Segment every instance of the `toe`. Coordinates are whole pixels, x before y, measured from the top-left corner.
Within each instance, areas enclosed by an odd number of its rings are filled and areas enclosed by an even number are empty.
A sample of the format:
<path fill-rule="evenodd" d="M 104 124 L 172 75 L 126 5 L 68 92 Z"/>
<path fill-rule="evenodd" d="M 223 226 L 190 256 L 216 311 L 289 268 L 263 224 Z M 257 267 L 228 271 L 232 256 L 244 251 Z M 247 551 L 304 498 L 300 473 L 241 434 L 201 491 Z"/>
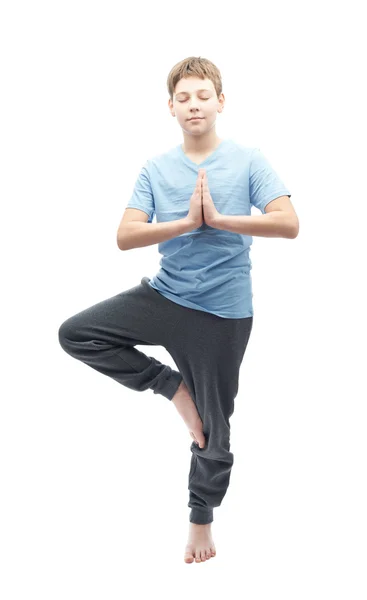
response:
<path fill-rule="evenodd" d="M 210 549 L 211 551 L 211 555 L 212 557 L 216 556 L 216 551 L 215 547 L 211 547 Z"/>
<path fill-rule="evenodd" d="M 203 550 L 201 550 L 201 559 L 203 562 L 206 561 L 206 553 L 205 549 Z"/>
<path fill-rule="evenodd" d="M 185 562 L 188 563 L 192 563 L 194 561 L 194 557 L 190 554 L 185 554 L 184 559 Z"/>
<path fill-rule="evenodd" d="M 198 549 L 195 554 L 195 558 L 196 562 L 201 562 L 200 552 Z"/>
<path fill-rule="evenodd" d="M 210 549 L 207 549 L 206 552 L 206 558 L 209 559 L 211 558 L 211 553 Z"/>
<path fill-rule="evenodd" d="M 191 437 L 195 440 L 193 441 L 198 444 L 200 448 L 204 448 L 206 443 L 206 439 L 202 429 L 202 424 L 201 426 L 195 427 L 193 429 L 190 433 Z"/>
<path fill-rule="evenodd" d="M 206 440 L 204 434 L 198 434 L 196 435 L 199 445 L 200 448 L 204 448 L 206 443 Z"/>
<path fill-rule="evenodd" d="M 189 547 L 188 547 L 185 549 L 184 560 L 186 563 L 192 563 L 194 560 L 194 556 L 191 548 Z"/>

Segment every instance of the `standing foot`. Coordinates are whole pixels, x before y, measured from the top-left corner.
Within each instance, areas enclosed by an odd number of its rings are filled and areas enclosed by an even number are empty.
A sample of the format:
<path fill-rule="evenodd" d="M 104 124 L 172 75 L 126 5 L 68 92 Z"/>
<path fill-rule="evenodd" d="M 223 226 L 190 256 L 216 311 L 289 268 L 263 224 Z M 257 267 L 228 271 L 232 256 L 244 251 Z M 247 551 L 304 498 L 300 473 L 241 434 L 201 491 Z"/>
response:
<path fill-rule="evenodd" d="M 203 524 L 190 523 L 189 535 L 187 544 L 185 548 L 184 561 L 187 563 L 197 562 L 204 562 L 212 557 L 216 556 L 216 551 L 211 532 L 211 523 L 202 525 Z"/>

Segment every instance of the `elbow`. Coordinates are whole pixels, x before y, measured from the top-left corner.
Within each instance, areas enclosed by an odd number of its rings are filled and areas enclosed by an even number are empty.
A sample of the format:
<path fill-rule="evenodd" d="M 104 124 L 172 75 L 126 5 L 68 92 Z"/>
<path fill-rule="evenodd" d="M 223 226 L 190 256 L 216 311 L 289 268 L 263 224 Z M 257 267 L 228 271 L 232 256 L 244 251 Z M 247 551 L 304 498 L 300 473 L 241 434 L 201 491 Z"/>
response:
<path fill-rule="evenodd" d="M 298 231 L 292 230 L 293 231 L 289 232 L 287 236 L 284 237 L 287 237 L 289 239 L 293 239 L 297 238 L 298 234 Z"/>
<path fill-rule="evenodd" d="M 126 248 L 124 244 L 124 242 L 123 235 L 122 237 L 120 230 L 117 234 L 117 244 L 119 249 L 123 251 L 127 249 Z"/>
<path fill-rule="evenodd" d="M 294 239 L 298 236 L 299 232 L 299 223 L 298 218 L 297 220 L 293 222 L 291 227 L 289 229 L 289 233 L 287 237 L 290 239 Z"/>
<path fill-rule="evenodd" d="M 294 239 L 298 236 L 299 232 L 299 222 L 297 218 L 297 222 L 295 224 L 293 234 L 294 234 L 292 238 L 293 239 Z"/>

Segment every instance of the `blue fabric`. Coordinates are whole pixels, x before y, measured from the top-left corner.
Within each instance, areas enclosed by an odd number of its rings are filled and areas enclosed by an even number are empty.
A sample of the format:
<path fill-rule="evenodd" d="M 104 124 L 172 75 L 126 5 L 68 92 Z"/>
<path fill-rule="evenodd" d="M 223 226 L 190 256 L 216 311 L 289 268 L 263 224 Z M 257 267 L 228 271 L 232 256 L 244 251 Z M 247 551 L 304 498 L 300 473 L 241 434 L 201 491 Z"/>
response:
<path fill-rule="evenodd" d="M 137 178 L 133 193 L 126 207 L 140 209 L 148 214 L 150 224 L 156 214 L 156 222 L 164 222 L 182 219 L 187 215 L 192 194 L 194 190 L 199 169 L 205 167 L 210 193 L 217 210 L 224 215 L 251 215 L 252 204 L 265 214 L 265 207 L 269 202 L 282 195 L 291 197 L 291 193 L 281 180 L 259 148 L 246 147 L 230 139 L 224 139 L 211 155 L 198 165 L 186 156 L 180 144 L 167 152 L 156 156 L 146 161 Z M 250 246 L 253 240 L 251 236 L 215 229 L 204 223 L 201 227 L 158 244 L 158 251 L 162 255 L 159 272 L 150 280 L 149 285 L 167 298 L 183 306 L 212 313 L 223 318 L 242 318 L 253 316 Z"/>

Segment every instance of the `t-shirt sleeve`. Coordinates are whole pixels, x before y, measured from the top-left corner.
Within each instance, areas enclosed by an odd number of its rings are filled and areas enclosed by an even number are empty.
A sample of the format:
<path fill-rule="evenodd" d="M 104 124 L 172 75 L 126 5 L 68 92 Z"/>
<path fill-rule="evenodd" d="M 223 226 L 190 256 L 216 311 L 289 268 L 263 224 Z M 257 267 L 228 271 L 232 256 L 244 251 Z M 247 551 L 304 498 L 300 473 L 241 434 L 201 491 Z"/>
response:
<path fill-rule="evenodd" d="M 255 148 L 251 155 L 249 177 L 250 203 L 256 207 L 265 215 L 265 206 L 271 201 L 282 195 L 287 195 L 291 198 L 291 193 L 280 178 L 259 148 Z"/>
<path fill-rule="evenodd" d="M 148 223 L 152 222 L 155 212 L 154 198 L 151 185 L 148 168 L 148 160 L 141 170 L 136 180 L 132 195 L 125 208 L 134 208 L 139 209 L 147 213 L 149 217 Z"/>

